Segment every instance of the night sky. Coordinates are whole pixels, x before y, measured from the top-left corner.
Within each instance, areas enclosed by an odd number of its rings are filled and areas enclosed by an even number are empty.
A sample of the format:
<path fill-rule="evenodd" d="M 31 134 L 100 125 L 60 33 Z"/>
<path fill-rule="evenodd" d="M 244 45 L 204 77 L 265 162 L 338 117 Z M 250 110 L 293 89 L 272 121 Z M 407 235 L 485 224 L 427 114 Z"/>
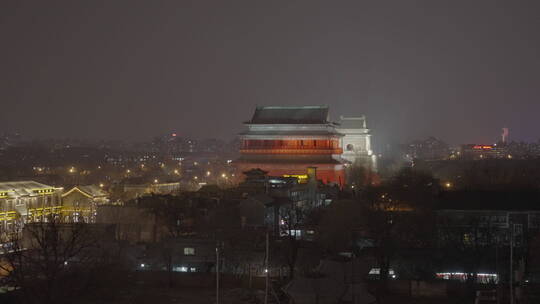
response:
<path fill-rule="evenodd" d="M 502 127 L 510 127 L 510 139 L 536 141 L 540 136 L 540 1 L 323 1 L 182 1 L 96 1 L 4 1 L 0 3 L 0 133 L 18 131 L 29 137 L 47 138 L 70 137 L 139 140 L 174 131 L 182 136 L 232 138 L 241 130 L 241 122 L 249 120 L 256 105 L 330 105 L 334 120 L 341 115 L 366 115 L 378 145 L 434 135 L 452 144 L 474 142 L 491 143 L 498 139 Z"/>

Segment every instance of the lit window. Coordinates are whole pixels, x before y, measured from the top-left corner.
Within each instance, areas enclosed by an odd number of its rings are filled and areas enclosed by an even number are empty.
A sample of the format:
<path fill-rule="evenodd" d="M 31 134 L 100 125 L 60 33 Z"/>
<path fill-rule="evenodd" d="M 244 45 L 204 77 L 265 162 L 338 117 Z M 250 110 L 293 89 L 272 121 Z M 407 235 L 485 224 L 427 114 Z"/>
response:
<path fill-rule="evenodd" d="M 470 233 L 467 233 L 463 234 L 463 243 L 467 245 L 470 245 L 472 242 L 472 235 Z"/>
<path fill-rule="evenodd" d="M 184 255 L 195 255 L 195 249 L 190 247 L 186 247 L 185 249 L 184 247 Z"/>
<path fill-rule="evenodd" d="M 176 272 L 188 272 L 188 268 L 184 266 L 179 266 L 181 267 L 176 266 L 174 268 L 173 266 L 173 271 Z"/>

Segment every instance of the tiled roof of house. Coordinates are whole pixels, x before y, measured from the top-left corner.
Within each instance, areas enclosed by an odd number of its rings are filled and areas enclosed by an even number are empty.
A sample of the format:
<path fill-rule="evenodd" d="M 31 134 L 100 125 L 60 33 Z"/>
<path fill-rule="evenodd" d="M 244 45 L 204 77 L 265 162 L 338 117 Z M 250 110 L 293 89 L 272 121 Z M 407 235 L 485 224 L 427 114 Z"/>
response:
<path fill-rule="evenodd" d="M 10 181 L 8 182 L 0 182 L 0 193 L 6 193 L 6 195 L 12 197 L 16 197 L 32 195 L 36 195 L 38 190 L 46 190 L 48 191 L 55 188 L 35 181 Z"/>
<path fill-rule="evenodd" d="M 108 194 L 99 187 L 95 185 L 81 185 L 74 187 L 62 195 L 64 197 L 70 195 L 73 191 L 78 191 L 89 197 L 97 198 L 98 197 L 107 197 Z"/>

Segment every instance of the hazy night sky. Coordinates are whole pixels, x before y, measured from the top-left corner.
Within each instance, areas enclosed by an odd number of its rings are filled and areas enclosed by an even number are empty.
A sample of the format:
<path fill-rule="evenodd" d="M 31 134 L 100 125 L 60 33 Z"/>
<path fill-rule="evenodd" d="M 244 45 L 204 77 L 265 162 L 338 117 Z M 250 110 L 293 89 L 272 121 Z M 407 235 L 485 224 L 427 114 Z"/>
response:
<path fill-rule="evenodd" d="M 141 140 L 172 131 L 187 136 L 231 139 L 241 128 L 241 122 L 249 119 L 256 105 L 331 105 L 332 116 L 365 114 L 379 144 L 391 141 L 402 141 L 434 135 L 451 143 L 492 142 L 498 138 L 502 126 L 510 127 L 510 139 L 531 141 L 540 138 L 540 6 L 538 1 L 319 1 L 133 1 L 5 1 L 0 2 L 0 131 L 18 131 L 29 137 L 72 137 Z"/>

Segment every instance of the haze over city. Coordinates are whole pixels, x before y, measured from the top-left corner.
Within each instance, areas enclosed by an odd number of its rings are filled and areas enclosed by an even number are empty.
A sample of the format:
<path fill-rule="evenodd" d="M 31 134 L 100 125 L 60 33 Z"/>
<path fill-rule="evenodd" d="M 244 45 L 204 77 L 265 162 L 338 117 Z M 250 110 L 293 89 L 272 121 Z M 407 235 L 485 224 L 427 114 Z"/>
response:
<path fill-rule="evenodd" d="M 209 304 L 539 304 L 540 300 L 540 8 L 540 1 L 460 0 L 333 0 L 193 0 L 167 1 L 145 0 L 0 1 L 0 304 Z"/>
<path fill-rule="evenodd" d="M 366 115 L 377 145 L 434 135 L 452 144 L 475 142 L 490 143 L 497 141 L 502 127 L 510 128 L 510 140 L 537 141 L 540 124 L 536 114 L 540 112 L 539 5 L 536 1 L 256 1 L 241 1 L 36 1 L 2 1 L 0 12 L 2 47 L 0 51 L 0 90 L 1 94 L 0 129 L 38 138 L 66 137 L 77 138 L 143 140 L 174 131 L 181 136 L 232 139 L 241 129 L 241 123 L 250 117 L 256 105 L 329 105 L 334 121 L 341 115 Z"/>

